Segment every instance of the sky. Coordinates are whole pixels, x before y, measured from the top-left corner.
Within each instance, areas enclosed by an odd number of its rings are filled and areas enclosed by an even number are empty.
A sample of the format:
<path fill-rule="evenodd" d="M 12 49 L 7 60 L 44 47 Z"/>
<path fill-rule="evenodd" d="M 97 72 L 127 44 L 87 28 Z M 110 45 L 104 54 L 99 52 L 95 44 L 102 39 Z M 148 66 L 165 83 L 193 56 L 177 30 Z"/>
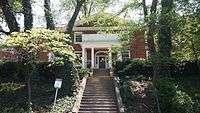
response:
<path fill-rule="evenodd" d="M 63 27 L 67 25 L 68 21 L 69 20 L 71 16 L 73 11 L 69 12 L 61 8 L 61 4 L 60 0 L 51 0 L 51 7 L 53 14 L 54 19 L 56 26 L 61 26 Z M 46 27 L 46 24 L 44 16 L 44 5 L 43 7 L 44 2 L 43 1 L 45 0 L 33 0 L 32 8 L 33 10 L 33 26 L 36 27 Z M 106 11 L 113 13 L 114 11 L 115 13 L 120 10 L 123 6 L 123 5 L 128 3 L 129 1 L 133 1 L 131 0 L 120 0 L 116 3 L 114 3 L 114 6 L 113 6 Z M 140 10 L 141 11 L 137 10 L 139 11 L 133 11 L 128 14 L 128 18 L 132 20 L 138 20 L 141 16 L 142 11 Z M 23 15 L 21 14 L 17 14 L 16 17 L 19 24 L 20 28 L 22 28 L 24 27 L 23 22 Z M 6 23 L 1 23 L 3 29 L 7 31 L 9 31 L 10 30 L 6 27 Z M 153 0 L 146 0 L 148 6 L 151 2 Z"/>

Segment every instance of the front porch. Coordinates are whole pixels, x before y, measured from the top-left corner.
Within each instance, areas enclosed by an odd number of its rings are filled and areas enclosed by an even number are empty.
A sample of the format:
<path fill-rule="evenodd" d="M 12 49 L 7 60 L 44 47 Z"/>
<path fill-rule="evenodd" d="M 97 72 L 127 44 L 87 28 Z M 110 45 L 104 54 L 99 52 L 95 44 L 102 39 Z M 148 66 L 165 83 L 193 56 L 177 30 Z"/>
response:
<path fill-rule="evenodd" d="M 94 69 L 112 69 L 112 67 L 113 61 L 120 60 L 122 60 L 121 54 L 119 52 L 118 54 L 114 53 L 111 52 L 111 47 L 82 47 L 82 52 L 81 50 L 82 58 L 82 66 L 83 68 Z"/>

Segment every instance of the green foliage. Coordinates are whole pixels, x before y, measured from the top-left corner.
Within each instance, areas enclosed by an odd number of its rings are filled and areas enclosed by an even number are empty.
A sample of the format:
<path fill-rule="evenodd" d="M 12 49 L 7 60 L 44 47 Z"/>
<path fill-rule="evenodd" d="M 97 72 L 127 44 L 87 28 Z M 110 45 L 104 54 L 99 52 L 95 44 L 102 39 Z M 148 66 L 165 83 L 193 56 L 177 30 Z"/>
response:
<path fill-rule="evenodd" d="M 153 75 L 153 69 L 152 62 L 148 60 L 128 60 L 126 61 L 117 61 L 114 65 L 114 72 L 115 76 L 117 76 L 123 79 L 127 78 L 134 78 L 138 76 L 142 75 L 147 78 L 152 77 Z M 196 77 L 198 77 L 199 71 L 198 66 L 198 62 L 200 61 L 177 61 L 169 62 L 165 61 L 165 63 L 160 63 L 161 65 L 161 69 L 165 70 L 164 73 L 161 74 L 164 76 L 170 76 L 175 78 L 191 76 Z"/>
<path fill-rule="evenodd" d="M 64 113 L 69 112 L 67 113 L 71 112 L 73 111 L 71 111 L 75 101 L 75 97 L 67 97 L 66 95 L 66 97 L 59 99 L 58 99 L 56 104 L 49 113 Z"/>
<path fill-rule="evenodd" d="M 25 32 L 13 33 L 12 34 L 6 41 L 4 44 L 5 47 L 9 48 L 13 48 L 17 50 L 23 55 L 21 56 L 23 61 L 27 61 L 26 63 L 36 62 L 37 54 L 38 52 L 43 51 L 47 51 L 53 53 L 55 57 L 53 61 L 53 63 L 60 65 L 64 64 L 64 61 L 73 61 L 75 57 L 75 55 L 73 52 L 73 47 L 69 44 L 71 43 L 70 40 L 69 36 L 63 33 L 58 33 L 60 32 L 56 31 L 41 29 L 37 30 L 36 29 L 29 31 Z"/>
<path fill-rule="evenodd" d="M 188 59 L 186 60 L 195 59 L 199 59 L 200 57 L 200 52 L 199 48 L 200 40 L 199 36 L 200 26 L 199 10 L 200 10 L 199 4 L 199 0 L 178 0 L 177 7 L 177 12 L 183 12 L 180 14 L 177 13 L 174 17 L 173 30 L 173 40 L 172 38 L 173 44 L 173 53 L 171 54 L 176 58 L 182 60 Z"/>
<path fill-rule="evenodd" d="M 67 34 L 61 33 L 57 31 L 41 29 L 34 29 L 29 31 L 23 32 L 16 32 L 11 34 L 8 38 L 3 44 L 3 47 L 7 48 L 11 48 L 16 49 L 19 55 L 19 61 L 20 59 L 25 67 L 23 69 L 27 78 L 26 80 L 28 84 L 28 107 L 30 112 L 32 106 L 31 101 L 31 77 L 35 74 L 36 70 L 37 57 L 38 53 L 42 51 L 46 51 L 53 54 L 54 58 L 50 62 L 49 66 L 53 66 L 53 71 L 56 76 L 54 77 L 58 77 L 63 79 L 63 86 L 61 90 L 67 91 L 63 94 L 72 95 L 73 95 L 73 91 L 75 90 L 76 86 L 76 80 L 77 80 L 73 65 L 74 64 L 75 56 L 74 52 L 73 51 L 73 47 L 69 44 L 71 44 L 70 38 Z"/>
<path fill-rule="evenodd" d="M 25 74 L 23 70 L 25 67 L 23 64 L 24 63 L 19 62 L 15 63 L 17 62 L 1 62 L 0 65 L 0 82 L 13 82 L 17 81 L 20 82 L 18 81 L 22 82 L 25 81 Z"/>
<path fill-rule="evenodd" d="M 158 95 L 160 100 L 161 108 L 161 110 L 165 113 L 194 113 L 194 109 L 196 108 L 193 108 L 194 103 L 192 99 L 186 92 L 182 91 L 180 87 L 179 88 L 178 83 L 176 83 L 174 79 L 168 78 L 162 78 L 159 82 L 156 87 L 158 91 Z"/>
<path fill-rule="evenodd" d="M 97 13 L 99 14 L 92 15 L 88 17 L 85 17 L 81 18 L 80 23 L 81 26 L 88 26 L 92 27 L 90 26 L 97 27 L 111 27 L 115 26 L 116 27 L 118 26 L 122 26 L 126 25 L 126 21 L 123 19 L 112 14 L 110 14 L 102 12 L 103 13 Z"/>
<path fill-rule="evenodd" d="M 80 79 L 81 79 L 86 76 L 90 75 L 89 69 L 81 68 L 82 69 L 78 69 L 78 74 Z"/>
<path fill-rule="evenodd" d="M 14 12 L 22 12 L 23 11 L 22 4 L 21 5 L 22 1 L 23 0 L 7 0 L 9 1 L 12 8 Z"/>
<path fill-rule="evenodd" d="M 13 92 L 25 86 L 20 84 L 14 83 L 3 83 L 1 84 L 0 85 L 0 92 Z"/>
<path fill-rule="evenodd" d="M 37 63 L 35 72 L 36 71 L 32 77 L 32 86 L 31 84 L 32 90 L 32 95 L 33 111 L 37 111 L 44 112 L 50 111 L 52 109 L 52 112 L 56 110 L 61 111 L 65 110 L 70 111 L 73 106 L 73 104 L 75 100 L 74 95 L 76 90 L 74 89 L 78 86 L 77 82 L 78 76 L 77 78 L 77 73 L 73 67 L 72 63 L 68 62 L 61 66 L 62 65 L 55 65 L 57 64 L 49 65 L 52 63 L 48 62 L 44 62 L 46 63 Z M 4 113 L 23 113 L 27 112 L 27 85 L 25 82 L 25 78 L 26 76 L 24 72 L 24 68 L 22 63 L 20 62 L 5 62 L 0 65 L 0 78 L 1 76 L 0 83 L 0 112 Z M 62 86 L 59 90 L 58 97 L 58 104 L 57 104 L 55 109 L 53 111 L 52 107 L 54 94 L 55 94 L 55 89 L 53 86 L 55 79 L 56 78 L 62 78 L 63 80 Z"/>
<path fill-rule="evenodd" d="M 60 78 L 64 80 L 63 81 L 62 88 L 59 90 L 64 91 L 66 92 L 62 94 L 65 95 L 71 95 L 69 96 L 73 95 L 74 92 L 77 86 L 77 83 L 78 77 L 76 69 L 74 68 L 72 63 L 70 62 L 65 62 L 64 65 L 49 65 L 51 64 L 47 62 L 45 63 L 41 63 L 37 64 L 37 75 L 39 76 L 35 77 L 42 81 L 49 81 L 53 83 L 54 82 L 56 78 Z"/>
<path fill-rule="evenodd" d="M 176 91 L 176 93 L 173 99 L 172 100 L 172 113 L 192 113 L 193 111 L 193 106 L 194 104 L 191 97 L 186 93 L 181 91 Z"/>
<path fill-rule="evenodd" d="M 120 92 L 122 99 L 123 103 L 126 107 L 126 111 L 127 113 L 131 113 L 132 109 L 133 111 L 134 106 L 134 102 L 136 101 L 134 96 L 131 90 L 130 85 L 128 82 L 123 82 L 121 86 L 120 87 Z"/>
<path fill-rule="evenodd" d="M 121 61 L 116 62 L 114 70 L 114 72 L 118 77 L 122 78 L 126 78 L 127 76 L 131 77 L 135 77 L 141 75 L 145 76 L 147 77 L 152 75 L 152 67 L 151 62 L 144 60 L 127 60 L 129 61 L 119 62 Z"/>

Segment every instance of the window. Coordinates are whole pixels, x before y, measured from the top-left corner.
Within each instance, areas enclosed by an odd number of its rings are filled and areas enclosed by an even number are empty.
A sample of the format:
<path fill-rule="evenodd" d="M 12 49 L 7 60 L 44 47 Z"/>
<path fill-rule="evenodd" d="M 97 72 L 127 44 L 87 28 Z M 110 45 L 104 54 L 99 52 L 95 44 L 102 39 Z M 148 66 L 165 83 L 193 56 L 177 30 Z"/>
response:
<path fill-rule="evenodd" d="M 128 51 L 122 52 L 122 60 L 125 61 L 129 59 L 130 59 L 130 54 L 129 49 Z"/>
<path fill-rule="evenodd" d="M 75 42 L 82 42 L 82 33 L 75 33 Z"/>

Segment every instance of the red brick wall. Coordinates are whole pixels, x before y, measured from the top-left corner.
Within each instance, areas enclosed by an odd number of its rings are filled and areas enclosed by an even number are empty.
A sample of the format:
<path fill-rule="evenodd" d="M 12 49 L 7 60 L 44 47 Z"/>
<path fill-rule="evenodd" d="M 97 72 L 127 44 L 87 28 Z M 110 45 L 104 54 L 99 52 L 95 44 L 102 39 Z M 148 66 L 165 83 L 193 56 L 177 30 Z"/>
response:
<path fill-rule="evenodd" d="M 146 59 L 146 53 L 145 44 L 144 31 L 138 31 L 133 34 L 133 38 L 131 42 L 130 48 L 130 52 L 131 58 L 141 58 Z"/>
<path fill-rule="evenodd" d="M 80 45 L 81 44 L 73 44 L 73 47 L 75 51 L 82 51 L 82 49 Z"/>
<path fill-rule="evenodd" d="M 0 60 L 5 61 L 18 61 L 19 60 L 18 57 L 19 59 L 19 54 L 15 51 L 5 51 L 1 50 L 0 53 Z M 43 62 L 49 61 L 48 60 L 48 52 L 39 52 L 38 55 L 38 61 Z"/>
<path fill-rule="evenodd" d="M 9 61 L 17 61 L 18 59 L 18 54 L 14 51 L 0 51 L 0 60 L 6 61 L 4 60 Z"/>

